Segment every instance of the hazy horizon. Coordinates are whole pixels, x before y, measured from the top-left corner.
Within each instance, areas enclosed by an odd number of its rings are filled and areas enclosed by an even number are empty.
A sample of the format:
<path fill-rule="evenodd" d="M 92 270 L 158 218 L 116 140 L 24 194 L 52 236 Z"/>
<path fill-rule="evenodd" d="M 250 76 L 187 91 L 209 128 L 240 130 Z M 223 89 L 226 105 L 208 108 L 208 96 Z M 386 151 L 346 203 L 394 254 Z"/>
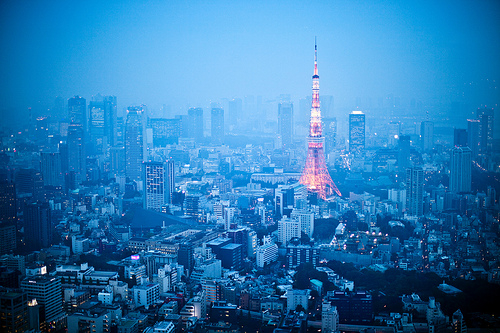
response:
<path fill-rule="evenodd" d="M 166 2 L 158 1 L 139 3 L 132 1 L 41 2 L 3 1 L 0 5 L 0 42 L 2 46 L 0 73 L 4 83 L 0 95 L 4 116 L 16 118 L 11 112 L 33 107 L 38 114 L 53 106 L 56 95 L 65 99 L 79 94 L 89 100 L 96 94 L 117 96 L 119 110 L 129 105 L 145 104 L 152 110 L 159 110 L 163 104 L 172 106 L 175 112 L 191 106 L 207 107 L 209 103 L 252 95 L 271 101 L 281 94 L 290 94 L 294 103 L 310 95 L 315 35 L 318 41 L 318 63 L 320 79 L 320 95 L 333 95 L 337 110 L 374 105 L 391 94 L 406 105 L 413 99 L 430 111 L 457 102 L 474 109 L 482 105 L 497 106 L 500 100 L 498 81 L 500 77 L 500 3 L 496 1 L 403 2 L 399 1 L 355 2 L 347 1 L 303 3 L 299 1 L 242 3 L 221 1 Z"/>

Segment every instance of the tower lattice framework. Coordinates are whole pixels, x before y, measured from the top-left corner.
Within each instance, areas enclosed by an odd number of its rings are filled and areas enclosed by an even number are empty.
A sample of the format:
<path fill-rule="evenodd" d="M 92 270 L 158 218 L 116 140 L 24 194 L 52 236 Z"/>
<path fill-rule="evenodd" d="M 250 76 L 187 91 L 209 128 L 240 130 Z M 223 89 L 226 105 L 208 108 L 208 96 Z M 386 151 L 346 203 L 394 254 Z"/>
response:
<path fill-rule="evenodd" d="M 315 50 L 314 69 L 312 93 L 312 103 L 310 121 L 310 127 L 308 141 L 308 152 L 305 166 L 299 182 L 307 187 L 309 191 L 318 193 L 320 198 L 325 199 L 330 196 L 335 192 L 338 196 L 342 195 L 334 183 L 328 171 L 325 160 L 324 151 L 324 138 L 322 135 L 322 128 L 319 95 L 319 78 L 317 66 L 317 46 L 315 43 Z"/>

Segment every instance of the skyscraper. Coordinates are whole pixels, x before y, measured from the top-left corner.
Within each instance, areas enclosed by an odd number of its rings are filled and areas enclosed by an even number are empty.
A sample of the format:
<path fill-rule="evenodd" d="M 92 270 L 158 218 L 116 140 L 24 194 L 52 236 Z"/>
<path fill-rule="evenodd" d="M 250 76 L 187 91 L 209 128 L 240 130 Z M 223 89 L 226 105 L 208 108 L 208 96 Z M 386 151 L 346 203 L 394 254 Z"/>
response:
<path fill-rule="evenodd" d="M 325 152 L 328 153 L 332 152 L 336 146 L 337 123 L 337 120 L 334 116 L 333 118 L 323 118 L 323 128 L 325 139 Z"/>
<path fill-rule="evenodd" d="M 212 108 L 211 111 L 211 134 L 212 142 L 216 144 L 222 144 L 224 141 L 224 110 L 221 108 Z"/>
<path fill-rule="evenodd" d="M 16 192 L 14 183 L 6 181 L 0 181 L 0 255 L 8 253 L 16 249 L 17 216 L 16 203 Z"/>
<path fill-rule="evenodd" d="M 117 120 L 117 113 L 116 96 L 104 96 L 98 95 L 93 97 L 92 101 L 89 102 L 89 126 L 90 140 L 92 147 L 94 153 L 101 154 L 110 146 L 114 146 L 116 143 L 117 130 L 116 126 Z"/>
<path fill-rule="evenodd" d="M 282 148 L 288 148 L 291 146 L 293 137 L 293 104 L 289 102 L 278 103 L 278 131 L 281 138 Z"/>
<path fill-rule="evenodd" d="M 404 135 L 400 135 L 398 141 L 398 168 L 400 173 L 404 176 L 404 172 L 405 174 L 407 168 L 410 167 L 411 163 L 411 156 L 410 151 L 411 143 L 410 136 Z"/>
<path fill-rule="evenodd" d="M 479 129 L 480 121 L 476 119 L 468 119 L 467 122 L 468 126 L 467 131 L 467 145 L 471 150 L 472 159 L 475 160 L 477 157 L 479 153 L 480 149 L 480 144 Z"/>
<path fill-rule="evenodd" d="M 199 143 L 203 140 L 204 136 L 203 117 L 203 108 L 190 108 L 188 111 L 188 137 L 194 138 L 195 142 Z"/>
<path fill-rule="evenodd" d="M 150 123 L 153 133 L 153 145 L 156 147 L 164 147 L 170 144 L 177 144 L 181 135 L 181 119 L 179 118 L 172 119 L 156 118 L 151 118 Z"/>
<path fill-rule="evenodd" d="M 28 301 L 26 293 L 17 291 L 6 291 L 4 292 L 0 292 L 0 327 L 4 333 L 20 333 L 28 331 L 29 327 L 28 318 Z"/>
<path fill-rule="evenodd" d="M 86 179 L 86 152 L 84 128 L 83 128 L 82 124 L 71 124 L 68 128 L 67 144 L 68 166 L 68 170 L 74 172 L 76 181 L 78 184 Z"/>
<path fill-rule="evenodd" d="M 450 191 L 456 193 L 467 192 L 471 192 L 471 163 L 472 161 L 470 148 L 466 147 L 455 147 L 452 151 L 451 155 L 450 168 Z"/>
<path fill-rule="evenodd" d="M 237 124 L 237 121 L 240 117 L 242 110 L 242 101 L 240 98 L 236 98 L 231 100 L 228 102 L 228 116 L 229 126 L 233 126 Z"/>
<path fill-rule="evenodd" d="M 68 116 L 71 123 L 76 124 L 81 124 L 85 132 L 87 131 L 87 119 L 86 102 L 85 98 L 79 96 L 75 96 L 75 97 L 68 99 Z"/>
<path fill-rule="evenodd" d="M 465 129 L 454 128 L 454 146 L 457 147 L 463 147 L 467 146 L 467 130 Z"/>
<path fill-rule="evenodd" d="M 430 121 L 422 121 L 421 124 L 421 129 L 420 133 L 421 139 L 421 147 L 423 151 L 426 151 L 432 149 L 434 144 L 434 139 L 433 135 L 434 131 L 434 123 Z"/>
<path fill-rule="evenodd" d="M 64 178 L 61 169 L 61 156 L 59 152 L 40 152 L 40 164 L 41 172 L 43 177 L 44 185 L 55 186 L 62 186 L 64 182 Z"/>
<path fill-rule="evenodd" d="M 406 196 L 407 204 L 406 204 L 408 215 L 418 217 L 423 215 L 424 173 L 422 167 L 413 167 L 407 169 L 406 178 Z"/>
<path fill-rule="evenodd" d="M 168 194 L 166 174 L 166 167 L 163 163 L 159 162 L 144 162 L 144 208 L 159 211 L 161 211 L 162 206 L 166 204 L 168 200 L 167 198 Z"/>
<path fill-rule="evenodd" d="M 174 160 L 170 159 L 166 161 L 166 167 L 167 187 L 168 192 L 167 197 L 167 203 L 172 205 L 173 201 L 173 194 L 175 190 L 175 165 Z"/>
<path fill-rule="evenodd" d="M 25 278 L 21 283 L 22 290 L 28 294 L 28 300 L 35 300 L 40 306 L 40 317 L 39 315 L 41 326 L 46 326 L 50 323 L 59 319 L 64 315 L 62 308 L 62 297 L 61 282 L 59 278 L 55 277 L 51 277 L 46 275 L 38 275 Z"/>
<path fill-rule="evenodd" d="M 52 232 L 53 228 L 51 224 L 51 211 L 49 205 L 46 203 L 30 203 L 25 206 L 24 212 L 25 220 L 25 240 L 28 248 L 32 250 L 39 250 L 48 247 L 52 245 Z"/>
<path fill-rule="evenodd" d="M 349 151 L 353 153 L 358 153 L 362 152 L 365 148 L 365 114 L 360 111 L 352 111 L 349 115 Z"/>
<path fill-rule="evenodd" d="M 313 83 L 313 88 L 311 113 L 310 122 L 308 142 L 308 152 L 304 169 L 300 178 L 299 182 L 308 188 L 308 190 L 317 193 L 320 198 L 325 199 L 334 192 L 341 197 L 341 193 L 333 182 L 326 166 L 324 154 L 324 139 L 322 136 L 322 131 L 321 114 L 319 98 L 319 78 L 317 66 L 317 47 L 315 44 L 315 53 Z"/>
<path fill-rule="evenodd" d="M 477 118 L 479 121 L 479 152 L 483 154 L 493 151 L 494 127 L 494 109 L 490 109 L 486 108 L 479 108 L 477 111 Z"/>
<path fill-rule="evenodd" d="M 127 110 L 127 115 L 125 127 L 125 146 L 126 168 L 126 176 L 133 180 L 140 180 L 142 177 L 141 167 L 146 154 L 145 153 L 145 132 L 144 109 L 141 105 L 138 107 L 129 107 Z"/>

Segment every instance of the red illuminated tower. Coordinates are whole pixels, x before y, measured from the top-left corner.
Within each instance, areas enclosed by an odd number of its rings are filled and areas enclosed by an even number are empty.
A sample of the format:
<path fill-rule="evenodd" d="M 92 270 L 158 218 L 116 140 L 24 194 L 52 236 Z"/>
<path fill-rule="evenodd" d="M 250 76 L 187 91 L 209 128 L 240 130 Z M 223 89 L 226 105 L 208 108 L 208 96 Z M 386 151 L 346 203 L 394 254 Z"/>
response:
<path fill-rule="evenodd" d="M 322 136 L 322 127 L 319 94 L 319 78 L 317 66 L 317 47 L 315 43 L 315 53 L 313 83 L 312 92 L 313 90 L 310 123 L 310 128 L 308 140 L 308 152 L 305 166 L 299 182 L 307 187 L 309 191 L 318 193 L 320 198 L 325 199 L 330 196 L 335 192 L 338 196 L 342 195 L 334 183 L 330 175 L 326 166 L 324 154 L 324 139 Z"/>

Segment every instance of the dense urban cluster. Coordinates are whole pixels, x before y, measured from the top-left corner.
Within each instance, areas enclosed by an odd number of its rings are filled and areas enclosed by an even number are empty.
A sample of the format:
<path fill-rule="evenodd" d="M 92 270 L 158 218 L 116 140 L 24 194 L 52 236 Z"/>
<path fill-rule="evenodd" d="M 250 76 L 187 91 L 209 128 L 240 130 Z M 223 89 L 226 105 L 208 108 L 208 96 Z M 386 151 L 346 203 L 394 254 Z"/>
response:
<path fill-rule="evenodd" d="M 472 118 L 452 122 L 449 118 L 422 119 L 423 107 L 412 100 L 404 117 L 398 118 L 399 102 L 391 97 L 380 105 L 334 118 L 332 96 L 321 97 L 324 154 L 329 173 L 342 195 L 333 194 L 324 199 L 299 181 L 306 162 L 310 99 L 302 99 L 297 112 L 286 94 L 273 101 L 231 99 L 209 108 L 189 108 L 186 114 L 176 115 L 166 106 L 158 113 L 143 106 L 127 107 L 119 117 L 116 97 L 96 95 L 88 102 L 78 95 L 66 101 L 59 99 L 46 116 L 32 114 L 20 128 L 2 128 L 0 152 L 0 323 L 2 332 L 306 332 L 466 332 L 468 327 L 498 327 L 500 285 L 499 202 L 500 145 L 494 127 L 498 117 L 491 108 L 480 107 Z"/>

